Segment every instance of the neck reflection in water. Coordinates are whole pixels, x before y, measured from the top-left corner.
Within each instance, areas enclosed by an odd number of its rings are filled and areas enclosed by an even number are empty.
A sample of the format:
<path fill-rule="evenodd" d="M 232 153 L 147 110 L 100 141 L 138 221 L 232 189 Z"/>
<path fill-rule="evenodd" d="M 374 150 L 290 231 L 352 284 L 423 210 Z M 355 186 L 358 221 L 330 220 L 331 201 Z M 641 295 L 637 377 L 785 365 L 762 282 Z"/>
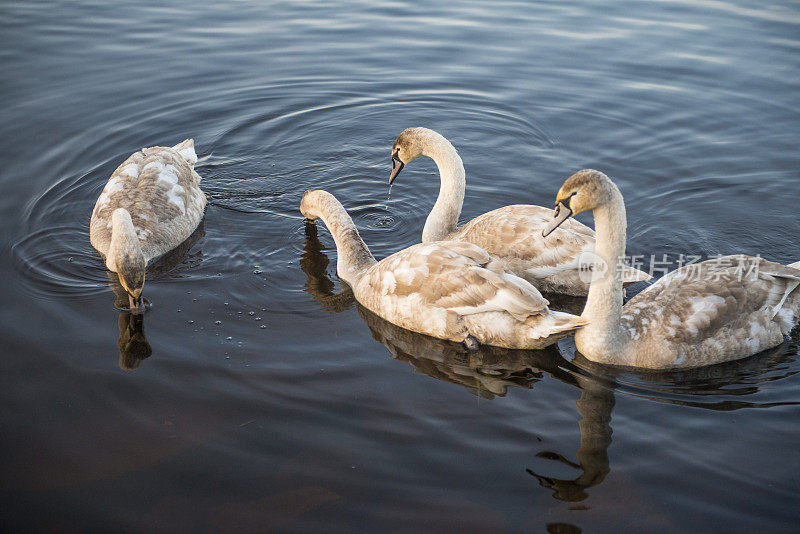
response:
<path fill-rule="evenodd" d="M 638 397 L 644 400 L 721 411 L 730 411 L 745 408 L 763 408 L 795 403 L 770 403 L 735 400 L 730 398 L 754 394 L 759 391 L 758 384 L 785 378 L 793 373 L 787 363 L 797 351 L 795 340 L 746 359 L 693 369 L 662 372 L 606 366 L 592 362 L 578 353 L 572 362 L 564 366 L 570 372 L 551 373 L 554 377 L 579 387 L 582 393 L 575 404 L 580 417 L 580 443 L 576 454 L 577 462 L 571 461 L 561 454 L 551 451 L 540 451 L 537 457 L 558 462 L 580 471 L 577 477 L 570 479 L 558 479 L 527 468 L 527 472 L 537 479 L 542 487 L 552 490 L 554 498 L 569 502 L 579 502 L 588 498 L 588 489 L 601 483 L 610 472 L 608 449 L 612 441 L 611 413 L 615 404 L 615 393 Z"/>
<path fill-rule="evenodd" d="M 525 469 L 559 500 L 576 503 L 589 498 L 588 489 L 601 484 L 611 471 L 608 450 L 612 442 L 611 420 L 617 393 L 653 401 L 717 410 L 731 410 L 775 405 L 734 400 L 730 397 L 757 393 L 759 383 L 783 378 L 792 374 L 790 366 L 782 365 L 796 352 L 795 341 L 746 359 L 707 367 L 671 372 L 658 372 L 620 368 L 593 363 L 578 353 L 572 361 L 565 360 L 555 344 L 543 350 L 511 350 L 481 345 L 477 351 L 469 351 L 464 346 L 409 331 L 388 322 L 356 303 L 349 287 L 342 282 L 340 292 L 334 293 L 335 284 L 326 270 L 330 263 L 317 236 L 316 225 L 306 223 L 306 244 L 299 264 L 307 276 L 306 291 L 328 311 L 343 312 L 354 305 L 376 340 L 386 346 L 393 358 L 409 363 L 419 372 L 440 380 L 460 385 L 479 397 L 489 399 L 506 395 L 508 387 L 531 388 L 547 374 L 580 390 L 580 398 L 574 403 L 581 418 L 579 423 L 580 439 L 575 462 L 556 451 L 539 451 L 536 456 L 545 460 L 554 460 L 579 472 L 575 478 L 556 478 L 532 469 Z M 585 299 L 566 298 L 558 303 L 557 309 L 582 307 Z"/>
<path fill-rule="evenodd" d="M 145 313 L 132 313 L 129 309 L 129 301 L 128 294 L 119 281 L 118 274 L 108 270 L 109 286 L 115 296 L 114 306 L 119 313 L 118 319 L 119 335 L 117 345 L 119 352 L 118 366 L 125 371 L 133 371 L 137 369 L 143 360 L 151 356 L 152 348 L 146 338 L 144 330 L 144 319 Z M 205 236 L 203 220 L 194 233 L 182 243 L 147 266 L 147 275 L 148 279 L 164 277 L 179 277 L 182 267 L 193 267 L 202 261 L 202 249 L 190 254 L 192 247 Z M 148 306 L 142 306 L 145 310 Z"/>
<path fill-rule="evenodd" d="M 352 307 L 355 301 L 352 290 L 348 284 L 341 282 L 341 289 L 338 293 L 334 292 L 335 284 L 331 279 L 327 271 L 330 261 L 323 251 L 323 246 L 318 237 L 318 232 L 316 223 L 305 221 L 305 239 L 304 250 L 299 262 L 301 268 L 308 278 L 305 287 L 306 292 L 315 300 L 320 303 L 325 310 L 335 312 L 342 312 Z"/>
<path fill-rule="evenodd" d="M 131 313 L 127 308 L 129 302 L 127 292 L 120 284 L 115 273 L 109 271 L 110 287 L 115 295 L 115 308 L 119 309 L 118 324 L 120 333 L 117 343 L 119 354 L 119 368 L 125 371 L 133 371 L 137 369 L 143 360 L 149 357 L 152 353 L 152 349 L 146 338 L 144 331 L 144 313 Z"/>

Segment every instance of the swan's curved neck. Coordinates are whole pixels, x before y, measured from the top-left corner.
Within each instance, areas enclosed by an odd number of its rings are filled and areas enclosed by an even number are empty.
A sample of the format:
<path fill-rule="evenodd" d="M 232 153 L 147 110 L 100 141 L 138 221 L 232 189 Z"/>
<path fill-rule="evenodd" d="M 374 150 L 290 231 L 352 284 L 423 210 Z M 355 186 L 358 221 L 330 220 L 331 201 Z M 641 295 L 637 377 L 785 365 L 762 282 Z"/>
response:
<path fill-rule="evenodd" d="M 335 242 L 337 251 L 337 272 L 339 277 L 353 287 L 364 271 L 376 262 L 360 235 L 354 223 L 342 205 L 337 201 L 325 203 L 319 206 L 319 215 L 329 230 Z"/>
<path fill-rule="evenodd" d="M 595 253 L 606 267 L 597 269 L 591 282 L 585 307 L 582 316 L 588 321 L 588 325 L 579 329 L 575 336 L 576 347 L 586 357 L 591 360 L 606 363 L 619 363 L 619 355 L 628 340 L 627 333 L 620 328 L 620 321 L 623 299 L 622 269 L 624 262 L 626 235 L 626 214 L 622 196 L 614 185 L 611 200 L 593 210 L 596 235 Z"/>
<path fill-rule="evenodd" d="M 463 203 L 466 185 L 465 180 L 465 172 L 462 161 L 456 150 L 451 143 L 441 136 L 435 136 L 428 139 L 423 154 L 433 159 L 439 170 L 441 184 L 437 200 L 427 219 L 423 230 L 422 241 L 427 242 L 440 240 L 456 230 Z"/>

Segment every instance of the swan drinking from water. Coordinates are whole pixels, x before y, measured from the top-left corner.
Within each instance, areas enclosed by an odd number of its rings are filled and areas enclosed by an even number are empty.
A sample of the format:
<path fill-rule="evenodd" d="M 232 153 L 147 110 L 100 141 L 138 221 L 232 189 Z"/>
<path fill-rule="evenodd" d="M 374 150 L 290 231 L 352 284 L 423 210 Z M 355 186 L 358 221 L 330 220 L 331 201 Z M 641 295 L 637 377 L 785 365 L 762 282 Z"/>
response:
<path fill-rule="evenodd" d="M 194 170 L 197 157 L 192 139 L 188 139 L 173 147 L 157 147 L 145 148 L 133 154 L 114 171 L 95 205 L 90 221 L 90 239 L 93 246 L 104 256 L 107 268 L 117 273 L 120 283 L 128 295 L 131 310 L 136 311 L 142 308 L 141 294 L 145 280 L 145 269 L 149 263 L 177 246 L 191 235 L 202 219 L 207 200 L 199 185 L 201 178 Z"/>
<path fill-rule="evenodd" d="M 438 242 L 417 244 L 377 262 L 360 236 L 351 218 L 332 194 L 319 190 L 309 190 L 302 196 L 301 213 L 309 220 L 323 219 L 336 244 L 338 276 L 352 287 L 355 298 L 368 309 L 389 322 L 410 330 L 441 338 L 473 345 L 477 343 L 512 348 L 537 348 L 549 345 L 584 323 L 582 319 L 570 314 L 548 310 L 548 303 L 534 287 L 524 280 L 504 271 L 486 252 L 473 244 L 462 242 Z"/>

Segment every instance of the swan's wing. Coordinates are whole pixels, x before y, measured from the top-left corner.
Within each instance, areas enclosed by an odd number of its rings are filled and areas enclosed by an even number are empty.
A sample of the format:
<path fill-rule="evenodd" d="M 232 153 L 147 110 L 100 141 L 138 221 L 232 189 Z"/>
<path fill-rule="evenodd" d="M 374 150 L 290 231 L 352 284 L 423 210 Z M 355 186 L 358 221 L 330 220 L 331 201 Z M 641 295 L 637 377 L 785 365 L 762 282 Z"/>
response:
<path fill-rule="evenodd" d="M 463 316 L 492 311 L 508 312 L 521 320 L 546 310 L 548 303 L 534 287 L 524 280 L 504 272 L 496 266 L 486 252 L 473 244 L 460 242 L 437 242 L 419 244 L 392 255 L 370 268 L 367 274 L 369 291 L 391 297 L 419 297 L 423 305 L 452 311 Z"/>
<path fill-rule="evenodd" d="M 545 278 L 564 272 L 586 267 L 593 257 L 590 253 L 594 250 L 595 231 L 572 218 L 567 220 L 545 238 L 542 234 L 542 230 L 552 218 L 552 209 L 531 205 L 511 205 L 485 213 L 468 222 L 453 235 L 453 239 L 462 239 L 477 245 L 496 257 L 513 262 L 517 260 L 524 262 L 526 273 L 535 278 Z M 625 283 L 650 279 L 649 275 L 636 269 L 626 268 L 623 274 Z"/>
<path fill-rule="evenodd" d="M 111 214 L 118 208 L 124 208 L 129 212 L 146 257 L 153 258 L 171 249 L 189 236 L 200 221 L 206 204 L 206 198 L 199 186 L 199 177 L 184 155 L 170 147 L 153 147 L 143 149 L 133 154 L 115 170 L 97 201 L 92 216 L 91 228 L 92 242 L 110 242 L 111 232 Z M 188 140 L 176 146 L 184 145 Z M 190 149 L 185 145 L 183 150 Z"/>
<path fill-rule="evenodd" d="M 584 250 L 593 248 L 595 237 L 593 230 L 570 218 L 546 238 L 542 237 L 542 230 L 552 218 L 552 210 L 532 205 L 511 205 L 488 212 L 473 219 L 458 230 L 458 237 L 476 244 L 493 256 L 505 258 L 519 258 L 530 262 L 532 269 L 540 269 L 544 272 L 557 272 L 562 269 L 573 268 L 576 259 Z"/>
<path fill-rule="evenodd" d="M 723 257 L 685 266 L 668 274 L 630 300 L 623 308 L 622 324 L 638 335 L 645 335 L 648 331 L 657 332 L 666 339 L 675 342 L 691 343 L 713 338 L 722 329 L 730 330 L 725 339 L 745 341 L 758 338 L 763 328 L 777 316 L 780 322 L 790 324 L 797 313 L 798 300 L 792 294 L 800 283 L 800 272 L 756 257 L 737 255 Z"/>

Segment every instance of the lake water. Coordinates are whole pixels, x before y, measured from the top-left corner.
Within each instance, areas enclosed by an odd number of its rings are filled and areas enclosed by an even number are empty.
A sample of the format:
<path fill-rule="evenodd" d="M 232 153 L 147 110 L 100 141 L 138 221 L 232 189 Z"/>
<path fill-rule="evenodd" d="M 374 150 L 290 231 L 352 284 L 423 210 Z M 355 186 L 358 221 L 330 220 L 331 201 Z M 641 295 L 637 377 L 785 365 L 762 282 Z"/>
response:
<path fill-rule="evenodd" d="M 630 255 L 681 256 L 744 252 L 787 263 L 799 260 L 800 3 L 745 0 L 582 2 L 424 2 L 7 1 L 0 3 L 0 192 L 0 318 L 0 432 L 2 521 L 8 530 L 165 532 L 358 531 L 592 532 L 647 531 L 796 531 L 800 522 L 800 336 L 745 361 L 683 373 L 636 373 L 593 366 L 575 354 L 570 339 L 538 353 L 487 349 L 475 353 L 395 328 L 356 306 L 335 275 L 335 251 L 328 230 L 306 227 L 298 209 L 303 190 L 323 187 L 343 201 L 377 258 L 416 243 L 439 186 L 435 164 L 423 158 L 406 167 L 388 199 L 389 150 L 404 127 L 422 125 L 444 133 L 461 152 L 469 180 L 462 220 L 509 203 L 551 204 L 562 180 L 580 168 L 599 168 L 615 179 L 627 200 Z M 103 263 L 89 245 L 88 224 L 93 204 L 116 165 L 143 146 L 172 145 L 189 136 L 196 140 L 202 184 L 210 200 L 203 225 L 188 243 L 149 276 L 145 291 L 153 306 L 140 321 L 118 311 Z"/>

